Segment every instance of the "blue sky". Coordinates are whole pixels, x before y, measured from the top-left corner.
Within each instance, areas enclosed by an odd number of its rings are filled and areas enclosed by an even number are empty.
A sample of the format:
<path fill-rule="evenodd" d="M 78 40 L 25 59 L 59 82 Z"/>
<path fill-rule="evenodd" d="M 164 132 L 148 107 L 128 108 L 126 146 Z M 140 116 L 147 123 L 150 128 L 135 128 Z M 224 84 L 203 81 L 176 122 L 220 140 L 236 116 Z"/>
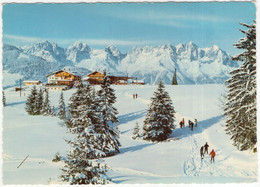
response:
<path fill-rule="evenodd" d="M 120 51 L 125 52 L 135 46 L 153 45 L 154 46 L 168 44 L 176 45 L 180 43 L 187 43 L 191 41 L 201 47 L 209 47 L 213 45 L 217 45 L 222 49 L 233 55 L 240 52 L 232 46 L 244 35 L 238 29 L 245 29 L 238 22 L 242 22 L 251 24 L 255 18 L 256 9 L 254 4 L 249 2 L 210 2 L 206 3 L 117 3 L 103 4 L 99 3 L 89 4 L 85 3 L 77 4 L 5 4 L 3 7 L 3 43 L 6 43 L 20 46 L 45 40 L 55 42 L 60 46 L 67 47 L 76 41 L 82 41 L 87 42 L 90 47 L 103 49 L 108 45 L 115 45 Z"/>

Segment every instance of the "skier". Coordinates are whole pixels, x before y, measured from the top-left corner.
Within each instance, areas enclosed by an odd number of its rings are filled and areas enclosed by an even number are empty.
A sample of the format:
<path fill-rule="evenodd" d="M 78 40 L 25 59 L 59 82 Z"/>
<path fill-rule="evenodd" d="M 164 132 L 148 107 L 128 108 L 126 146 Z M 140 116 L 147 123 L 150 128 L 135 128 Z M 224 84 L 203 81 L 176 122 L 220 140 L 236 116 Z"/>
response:
<path fill-rule="evenodd" d="M 179 123 L 180 127 L 181 129 L 182 127 L 182 121 Z"/>
<path fill-rule="evenodd" d="M 183 117 L 182 122 L 183 127 L 185 127 L 184 119 Z"/>
<path fill-rule="evenodd" d="M 206 143 L 204 146 L 205 149 L 204 154 L 207 152 L 208 155 L 208 148 L 209 146 L 207 142 Z"/>
<path fill-rule="evenodd" d="M 138 96 L 136 92 L 135 98 L 139 97 Z"/>
<path fill-rule="evenodd" d="M 204 158 L 204 147 L 203 145 L 200 149 L 201 160 L 202 159 Z"/>
<path fill-rule="evenodd" d="M 195 123 L 191 122 L 191 130 L 193 131 L 194 124 Z"/>
<path fill-rule="evenodd" d="M 133 94 L 133 99 L 135 99 L 135 94 Z"/>
<path fill-rule="evenodd" d="M 216 154 L 214 151 L 214 149 L 212 149 L 211 153 L 210 151 L 211 161 L 210 159 L 211 163 L 213 161 L 214 163 L 214 158 Z"/>
<path fill-rule="evenodd" d="M 188 124 L 189 124 L 189 128 L 191 128 L 191 121 L 189 119 Z"/>
<path fill-rule="evenodd" d="M 195 121 L 195 127 L 197 127 L 198 123 L 196 118 L 194 121 Z"/>

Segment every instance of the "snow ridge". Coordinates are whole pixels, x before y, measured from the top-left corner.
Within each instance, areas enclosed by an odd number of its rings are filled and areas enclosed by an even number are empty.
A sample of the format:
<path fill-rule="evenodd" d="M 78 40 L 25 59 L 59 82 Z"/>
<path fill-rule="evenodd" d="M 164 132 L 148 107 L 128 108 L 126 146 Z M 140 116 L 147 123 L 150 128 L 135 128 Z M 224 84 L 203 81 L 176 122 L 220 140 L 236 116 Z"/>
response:
<path fill-rule="evenodd" d="M 177 78 L 178 84 L 205 84 L 222 83 L 229 78 L 229 72 L 238 66 L 237 62 L 232 61 L 230 55 L 215 45 L 205 48 L 200 48 L 195 44 L 191 42 L 187 43 L 188 44 L 183 43 L 176 46 L 169 44 L 157 46 L 152 46 L 134 47 L 125 54 L 122 54 L 119 49 L 114 46 L 110 45 L 103 50 L 90 48 L 86 43 L 77 41 L 71 45 L 66 49 L 58 46 L 56 43 L 52 43 L 48 41 L 44 41 L 38 43 L 27 45 L 20 48 L 8 45 L 4 45 L 3 52 L 4 59 L 10 58 L 17 62 L 27 57 L 27 61 L 33 64 L 37 61 L 34 57 L 37 57 L 49 63 L 55 63 L 59 66 L 69 66 L 71 67 L 85 69 L 86 72 L 98 70 L 103 71 L 105 68 L 107 72 L 123 72 L 129 74 L 127 76 L 136 77 L 140 80 L 144 80 L 146 84 L 157 84 L 161 79 L 166 84 L 170 84 L 176 68 L 177 74 Z M 16 70 L 24 66 L 24 62 L 22 63 L 17 63 Z M 3 60 L 4 67 L 7 67 L 9 62 Z M 18 50 L 21 54 L 20 56 L 14 55 Z M 39 80 L 41 75 L 40 74 L 38 78 Z M 10 70 L 8 67 L 6 70 Z"/>

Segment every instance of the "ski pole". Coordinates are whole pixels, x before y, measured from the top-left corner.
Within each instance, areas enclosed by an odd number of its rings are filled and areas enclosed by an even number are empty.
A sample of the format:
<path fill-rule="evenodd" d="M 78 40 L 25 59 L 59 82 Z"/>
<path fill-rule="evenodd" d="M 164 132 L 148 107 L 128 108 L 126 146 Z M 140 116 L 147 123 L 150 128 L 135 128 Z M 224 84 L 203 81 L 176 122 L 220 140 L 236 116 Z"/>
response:
<path fill-rule="evenodd" d="M 29 156 L 29 154 L 20 164 L 17 168 L 19 168 L 23 163 Z"/>

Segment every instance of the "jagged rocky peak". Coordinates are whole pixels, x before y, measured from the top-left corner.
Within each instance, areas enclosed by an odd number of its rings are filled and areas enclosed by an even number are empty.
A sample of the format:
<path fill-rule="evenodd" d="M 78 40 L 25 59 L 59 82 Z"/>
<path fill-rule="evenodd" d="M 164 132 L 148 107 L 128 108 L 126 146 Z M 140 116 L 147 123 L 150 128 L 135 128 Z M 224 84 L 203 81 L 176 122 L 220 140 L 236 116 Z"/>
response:
<path fill-rule="evenodd" d="M 219 50 L 219 47 L 217 45 L 213 45 L 211 48 L 214 50 Z"/>
<path fill-rule="evenodd" d="M 28 45 L 22 47 L 23 52 L 27 53 L 28 54 L 40 57 L 50 62 L 63 62 L 65 58 L 65 50 L 57 45 L 56 43 L 52 43 L 46 40 L 44 41 Z"/>
<path fill-rule="evenodd" d="M 222 55 L 228 56 L 229 55 L 222 50 L 216 45 L 213 45 L 213 46 L 205 48 L 202 49 L 205 51 L 205 52 L 207 56 L 211 56 Z"/>
<path fill-rule="evenodd" d="M 44 41 L 32 44 L 26 45 L 23 47 L 21 48 L 26 52 L 33 52 L 41 50 L 45 49 L 44 50 L 52 51 L 52 50 L 57 48 L 58 47 L 56 43 L 50 43 L 50 42 L 46 40 Z"/>
<path fill-rule="evenodd" d="M 73 50 L 84 51 L 89 52 L 90 51 L 90 47 L 88 46 L 86 42 L 84 42 L 76 41 L 76 42 L 69 46 L 67 50 Z"/>
<path fill-rule="evenodd" d="M 198 46 L 191 41 L 189 42 L 188 42 L 187 46 L 198 47 Z"/>
<path fill-rule="evenodd" d="M 159 47 L 164 50 L 171 50 L 175 51 L 177 49 L 175 47 L 170 44 L 166 44 Z"/>
<path fill-rule="evenodd" d="M 199 47 L 197 45 L 190 41 L 189 43 L 183 43 L 179 44 L 176 46 L 177 52 L 181 52 L 188 49 L 196 49 Z"/>
<path fill-rule="evenodd" d="M 132 54 L 137 55 L 147 54 L 152 53 L 156 53 L 168 50 L 172 50 L 174 47 L 169 44 L 165 44 L 167 45 L 155 46 L 138 46 L 138 47 L 136 46 L 131 49 L 127 54 L 130 55 Z"/>
<path fill-rule="evenodd" d="M 91 50 L 91 48 L 86 44 L 88 43 L 82 42 L 76 41 L 76 42 L 69 46 L 67 50 L 66 51 L 66 59 L 73 62 L 74 63 L 79 63 L 81 60 L 85 59 L 89 59 L 90 57 L 89 53 Z"/>
<path fill-rule="evenodd" d="M 105 50 L 105 51 L 113 56 L 117 57 L 121 55 L 121 53 L 118 48 L 112 45 L 110 45 L 106 47 Z"/>
<path fill-rule="evenodd" d="M 64 52 L 64 49 L 60 47 L 55 43 L 52 43 L 46 40 L 44 41 L 37 43 L 26 45 L 22 47 L 22 50 L 27 53 L 30 53 L 36 55 L 33 53 L 36 53 L 40 51 L 48 51 L 53 53 L 57 53 L 57 55 L 60 55 L 60 52 Z"/>

